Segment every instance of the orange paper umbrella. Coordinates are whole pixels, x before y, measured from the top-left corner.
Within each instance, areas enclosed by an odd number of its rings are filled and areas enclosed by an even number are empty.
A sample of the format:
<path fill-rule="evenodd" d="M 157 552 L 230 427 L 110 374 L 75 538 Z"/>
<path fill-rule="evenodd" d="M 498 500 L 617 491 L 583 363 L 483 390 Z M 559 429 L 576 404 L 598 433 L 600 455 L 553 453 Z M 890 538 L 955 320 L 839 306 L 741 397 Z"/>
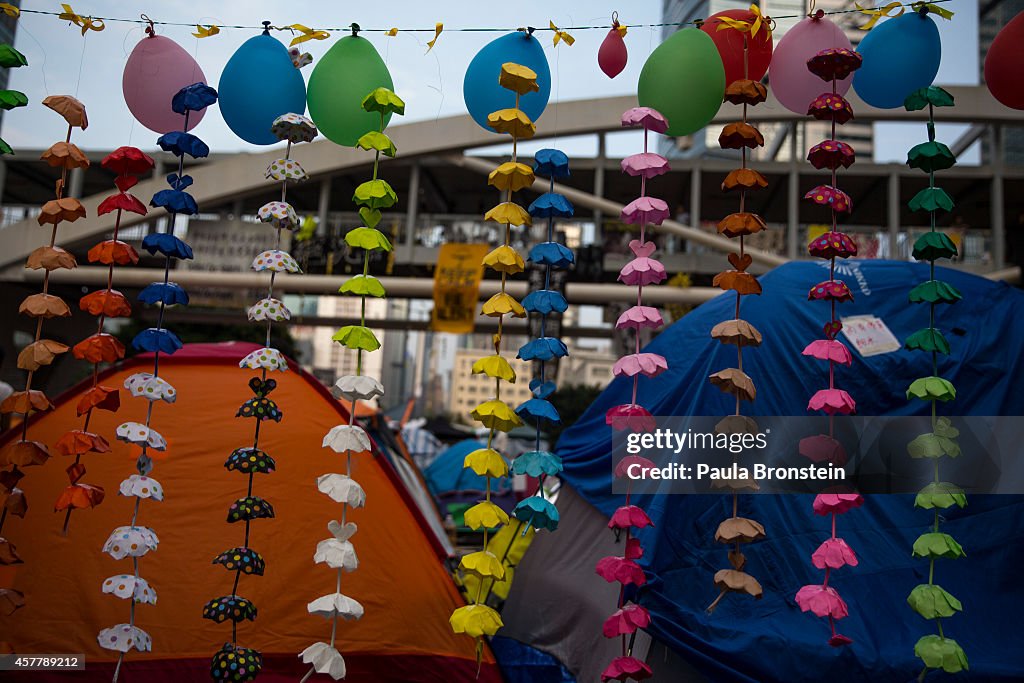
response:
<path fill-rule="evenodd" d="M 111 450 L 108 442 L 100 435 L 80 430 L 70 430 L 60 437 L 54 446 L 57 453 L 67 456 L 78 456 L 90 452 L 105 453 Z"/>
<path fill-rule="evenodd" d="M 750 377 L 740 370 L 735 368 L 728 368 L 709 375 L 710 382 L 724 392 L 740 398 L 741 400 L 752 401 L 756 399 L 756 389 Z"/>
<path fill-rule="evenodd" d="M 726 177 L 721 186 L 723 191 L 730 191 L 736 189 L 750 190 L 768 187 L 768 181 L 762 174 L 755 170 L 747 168 L 741 168 L 731 171 Z"/>
<path fill-rule="evenodd" d="M 106 333 L 95 333 L 75 345 L 72 350 L 75 358 L 95 363 L 104 362 L 113 362 L 124 357 L 125 353 L 125 348 L 121 342 L 111 335 Z"/>
<path fill-rule="evenodd" d="M 85 466 L 80 462 L 74 462 L 65 469 L 68 476 L 70 483 L 74 484 L 84 476 L 86 472 Z"/>
<path fill-rule="evenodd" d="M 116 412 L 120 408 L 119 393 L 119 389 L 108 387 L 101 385 L 97 385 L 86 391 L 78 403 L 76 409 L 79 416 L 83 415 L 93 408 L 112 412 Z"/>
<path fill-rule="evenodd" d="M 742 295 L 756 294 L 758 295 L 762 293 L 761 285 L 754 276 L 749 273 L 739 271 L 732 270 L 721 272 L 714 277 L 713 281 L 713 285 L 725 290 L 735 291 Z"/>
<path fill-rule="evenodd" d="M 131 313 L 131 307 L 125 296 L 117 290 L 110 289 L 96 291 L 80 298 L 80 309 L 86 311 L 95 316 L 103 315 L 110 318 L 123 317 L 129 317 Z"/>
<path fill-rule="evenodd" d="M 47 446 L 39 442 L 31 441 L 15 441 L 6 445 L 0 452 L 0 466 L 15 465 L 19 467 L 25 467 L 44 464 L 50 456 Z"/>
<path fill-rule="evenodd" d="M 730 238 L 749 235 L 759 232 L 766 229 L 766 225 L 763 219 L 756 214 L 745 212 L 731 214 L 718 223 L 718 232 Z"/>
<path fill-rule="evenodd" d="M 727 149 L 754 148 L 764 146 L 764 139 L 762 134 L 753 126 L 745 122 L 736 122 L 725 125 L 719 137 L 719 143 L 722 148 Z"/>
<path fill-rule="evenodd" d="M 38 318 L 69 317 L 71 313 L 70 309 L 63 299 L 55 295 L 44 293 L 37 293 L 27 297 L 22 301 L 18 312 L 29 317 Z"/>
<path fill-rule="evenodd" d="M 747 346 L 758 346 L 762 341 L 762 335 L 756 328 L 747 321 L 738 318 L 724 321 L 715 325 L 711 331 L 711 337 L 718 340 L 722 343 Z"/>
<path fill-rule="evenodd" d="M 24 606 L 25 602 L 23 593 L 14 589 L 6 588 L 8 589 L 0 589 L 0 613 L 8 617 L 18 609 Z"/>
<path fill-rule="evenodd" d="M 4 494 L 3 498 L 2 507 L 10 514 L 23 518 L 27 512 L 28 507 L 26 497 L 24 493 L 21 489 L 13 489 L 10 493 Z"/>
<path fill-rule="evenodd" d="M 763 590 L 759 582 L 752 576 L 742 571 L 729 569 L 724 569 L 719 571 L 715 574 L 714 581 L 717 587 L 723 592 L 735 592 L 746 593 L 752 596 L 756 599 L 761 599 L 763 594 Z"/>
<path fill-rule="evenodd" d="M 739 79 L 728 85 L 725 91 L 724 100 L 736 105 L 747 104 L 753 106 L 765 101 L 767 97 L 767 88 L 759 82 L 748 79 Z"/>
<path fill-rule="evenodd" d="M 39 225 L 50 224 L 56 224 L 63 221 L 69 222 L 73 222 L 86 216 L 86 210 L 77 199 L 69 197 L 51 200 L 44 204 L 37 219 Z"/>
<path fill-rule="evenodd" d="M 0 413 L 14 413 L 27 414 L 33 411 L 45 411 L 50 410 L 54 407 L 44 393 L 38 390 L 30 390 L 14 392 L 0 404 Z"/>
<path fill-rule="evenodd" d="M 20 564 L 23 562 L 17 553 L 14 545 L 4 538 L 0 538 L 0 565 L 9 565 Z"/>
<path fill-rule="evenodd" d="M 62 116 L 69 125 L 73 127 L 79 127 L 84 130 L 88 125 L 88 121 L 86 111 L 84 105 L 74 97 L 65 95 L 47 96 L 42 102 L 42 104 L 55 111 Z"/>
<path fill-rule="evenodd" d="M 80 509 L 94 507 L 100 504 L 106 495 L 102 487 L 78 483 L 67 486 L 61 493 L 54 505 L 55 512 L 71 509 Z"/>
<path fill-rule="evenodd" d="M 40 158 L 52 167 L 63 167 L 67 169 L 82 168 L 87 168 L 90 164 L 88 159 L 75 144 L 69 142 L 61 141 L 54 144 L 42 154 Z"/>
<path fill-rule="evenodd" d="M 44 246 L 33 250 L 28 257 L 26 263 L 26 268 L 35 270 L 40 269 L 45 269 L 48 271 L 59 269 L 72 269 L 76 267 L 77 263 L 73 255 L 59 247 L 54 247 Z"/>
<path fill-rule="evenodd" d="M 50 365 L 58 354 L 66 353 L 68 349 L 66 345 L 52 340 L 42 339 L 26 346 L 19 354 L 17 362 L 17 368 L 33 372 L 43 366 Z"/>
<path fill-rule="evenodd" d="M 92 264 L 97 262 L 107 265 L 134 265 L 140 260 L 137 252 L 130 244 L 117 240 L 106 240 L 95 245 L 88 251 L 88 259 Z"/>

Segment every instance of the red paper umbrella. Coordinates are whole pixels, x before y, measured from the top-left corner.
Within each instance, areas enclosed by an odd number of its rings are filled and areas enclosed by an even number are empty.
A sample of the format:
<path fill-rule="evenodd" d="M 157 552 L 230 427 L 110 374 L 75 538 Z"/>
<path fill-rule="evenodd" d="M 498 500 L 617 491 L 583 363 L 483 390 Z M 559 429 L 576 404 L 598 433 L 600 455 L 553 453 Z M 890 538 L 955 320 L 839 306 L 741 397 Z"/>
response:
<path fill-rule="evenodd" d="M 111 335 L 106 333 L 95 333 L 75 345 L 72 350 L 75 357 L 81 360 L 86 360 L 93 363 L 106 362 L 114 362 L 124 357 L 125 353 L 125 348 L 121 342 Z"/>
<path fill-rule="evenodd" d="M 613 659 L 602 673 L 601 678 L 603 683 L 614 680 L 619 681 L 635 680 L 640 681 L 650 677 L 653 675 L 651 668 L 644 662 L 632 656 L 623 656 Z"/>
<path fill-rule="evenodd" d="M 6 445 L 0 452 L 0 466 L 14 465 L 21 467 L 40 465 L 46 462 L 49 457 L 49 452 L 45 444 L 33 441 L 15 441 Z M 15 482 L 6 488 L 13 488 Z"/>
<path fill-rule="evenodd" d="M 624 584 L 633 584 L 640 586 L 646 584 L 646 577 L 641 567 L 631 559 L 615 556 L 601 558 L 596 565 L 596 573 L 610 583 L 617 582 Z"/>
<path fill-rule="evenodd" d="M 79 509 L 95 507 L 103 501 L 105 493 L 103 488 L 87 484 L 76 483 L 68 486 L 63 490 L 55 503 L 55 511 L 61 511 L 71 509 Z"/>
<path fill-rule="evenodd" d="M 808 161 L 817 169 L 827 169 L 834 170 L 840 167 L 848 168 L 855 162 L 855 153 L 853 148 L 846 143 L 834 140 L 826 140 L 810 148 L 807 157 Z"/>
<path fill-rule="evenodd" d="M 862 56 L 851 49 L 845 48 L 830 48 L 821 51 L 807 61 L 808 70 L 825 81 L 844 80 L 854 71 L 860 68 L 862 64 Z"/>
<path fill-rule="evenodd" d="M 93 408 L 112 412 L 116 412 L 120 408 L 119 393 L 119 389 L 98 385 L 86 391 L 78 403 L 76 409 L 79 416 L 84 414 Z"/>
<path fill-rule="evenodd" d="M 118 174 L 143 175 L 155 166 L 153 159 L 137 148 L 128 146 L 123 146 L 118 148 L 104 158 L 101 162 L 101 166 Z"/>
<path fill-rule="evenodd" d="M 67 456 L 77 456 L 90 452 L 105 453 L 110 451 L 110 445 L 102 436 L 89 432 L 78 430 L 70 430 L 59 438 L 54 447 L 59 454 Z"/>
<path fill-rule="evenodd" d="M 854 118 L 852 108 L 848 101 L 838 94 L 826 93 L 814 99 L 809 106 L 807 114 L 817 119 L 830 121 L 834 119 L 836 124 L 842 125 Z"/>
<path fill-rule="evenodd" d="M 624 404 L 609 409 L 606 413 L 606 424 L 610 425 L 615 431 L 628 430 L 634 432 L 644 432 L 655 431 L 656 423 L 651 413 L 641 406 L 634 404 Z"/>
<path fill-rule="evenodd" d="M 95 316 L 118 317 L 129 317 L 131 313 L 131 307 L 127 299 L 121 292 L 112 289 L 95 291 L 81 298 L 79 303 L 81 310 L 86 311 Z"/>
<path fill-rule="evenodd" d="M 95 245 L 88 251 L 88 260 L 93 263 L 99 262 L 105 265 L 135 265 L 139 260 L 139 255 L 131 245 L 118 240 L 106 240 Z"/>
<path fill-rule="evenodd" d="M 603 631 L 605 637 L 612 638 L 621 635 L 627 635 L 633 633 L 639 628 L 646 628 L 651 622 L 649 613 L 644 607 L 634 604 L 628 604 L 615 612 L 604 622 Z"/>
<path fill-rule="evenodd" d="M 105 198 L 97 208 L 97 215 L 103 215 L 119 209 L 141 215 L 147 215 L 147 209 L 145 205 L 133 195 L 127 192 L 119 192 L 111 195 Z"/>
<path fill-rule="evenodd" d="M 625 505 L 618 508 L 612 516 L 608 524 L 608 528 L 616 528 L 623 529 L 631 527 L 642 528 L 654 525 L 644 510 L 634 505 Z"/>

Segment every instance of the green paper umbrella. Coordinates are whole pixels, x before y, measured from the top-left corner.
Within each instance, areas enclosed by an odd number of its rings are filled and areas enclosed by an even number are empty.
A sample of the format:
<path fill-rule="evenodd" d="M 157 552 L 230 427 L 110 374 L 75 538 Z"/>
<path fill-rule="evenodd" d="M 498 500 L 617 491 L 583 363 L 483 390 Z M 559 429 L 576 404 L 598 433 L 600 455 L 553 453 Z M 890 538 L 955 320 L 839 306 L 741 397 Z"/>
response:
<path fill-rule="evenodd" d="M 965 557 L 966 553 L 957 541 L 951 535 L 941 532 L 927 532 L 918 537 L 913 546 L 913 556 L 921 558 L 941 558 L 954 559 Z"/>
<path fill-rule="evenodd" d="M 928 635 L 919 639 L 914 649 L 915 655 L 922 659 L 927 668 L 940 668 L 949 673 L 955 673 L 969 668 L 966 655 L 955 640 L 936 635 Z"/>
<path fill-rule="evenodd" d="M 954 106 L 954 99 L 952 95 L 939 86 L 930 86 L 913 91 L 905 100 L 904 106 L 907 111 L 917 111 L 926 108 L 929 104 L 938 107 Z"/>
<path fill-rule="evenodd" d="M 377 179 L 364 182 L 357 187 L 353 196 L 353 202 L 360 205 L 373 209 L 384 209 L 389 208 L 397 202 L 397 195 L 391 187 L 386 181 Z"/>
<path fill-rule="evenodd" d="M 386 297 L 386 292 L 379 280 L 372 276 L 359 274 L 354 276 L 348 280 L 340 287 L 339 292 L 346 294 L 352 294 L 360 296 L 370 296 L 381 298 Z"/>
<path fill-rule="evenodd" d="M 357 142 L 358 147 L 365 150 L 376 150 L 389 157 L 394 157 L 397 152 L 395 145 L 387 135 L 381 132 L 375 131 L 370 131 L 359 138 Z"/>
<path fill-rule="evenodd" d="M 915 259 L 921 261 L 925 260 L 932 261 L 942 258 L 951 258 L 958 253 L 957 248 L 949 237 L 945 233 L 934 231 L 922 234 L 915 242 L 913 248 L 913 255 Z"/>
<path fill-rule="evenodd" d="M 0 45 L 0 67 L 5 68 L 17 68 L 28 64 L 26 57 L 12 46 L 8 44 Z"/>
<path fill-rule="evenodd" d="M 345 240 L 348 245 L 355 248 L 361 248 L 369 250 L 380 250 L 389 251 L 393 248 L 386 236 L 377 229 L 366 227 L 359 227 L 348 232 L 345 236 Z"/>
<path fill-rule="evenodd" d="M 2 90 L 0 93 L 0 108 L 6 110 L 10 110 L 17 107 L 26 106 L 28 103 L 28 98 L 24 93 L 14 90 Z"/>
<path fill-rule="evenodd" d="M 378 87 L 369 93 L 362 102 L 362 108 L 368 112 L 378 112 L 385 115 L 396 113 L 400 115 L 404 115 L 405 105 L 404 101 L 392 91 L 384 87 Z"/>
<path fill-rule="evenodd" d="M 0 138 L 0 155 L 13 155 L 14 151 L 7 142 Z"/>
<path fill-rule="evenodd" d="M 907 163 L 910 168 L 917 168 L 929 173 L 950 168 L 956 164 L 956 157 L 944 142 L 930 141 L 916 145 L 909 150 Z"/>
<path fill-rule="evenodd" d="M 918 350 L 946 354 L 950 354 L 950 347 L 948 342 L 939 329 L 933 328 L 924 328 L 910 335 L 905 342 L 904 347 L 909 350 Z"/>
<path fill-rule="evenodd" d="M 957 288 L 945 282 L 937 280 L 930 280 L 921 283 L 913 288 L 909 294 L 909 301 L 913 303 L 927 302 L 931 304 L 953 304 L 962 299 L 962 295 Z"/>
<path fill-rule="evenodd" d="M 939 210 L 952 211 L 954 204 L 953 200 L 949 196 L 943 189 L 936 187 L 931 187 L 920 190 L 908 203 L 908 207 L 913 211 L 935 211 Z"/>
<path fill-rule="evenodd" d="M 924 400 L 937 400 L 945 402 L 954 399 L 956 395 L 956 391 L 952 383 L 943 378 L 935 376 L 920 378 L 914 381 L 907 390 L 907 399 L 916 398 Z"/>
<path fill-rule="evenodd" d="M 966 495 L 963 490 L 954 484 L 946 482 L 932 482 L 920 490 L 915 498 L 915 507 L 926 509 L 946 509 L 955 505 L 961 508 L 965 507 L 967 503 Z"/>
<path fill-rule="evenodd" d="M 931 620 L 941 617 L 949 617 L 962 610 L 962 604 L 956 597 L 946 591 L 940 586 L 932 584 L 922 584 L 915 587 L 907 598 L 908 604 L 920 615 L 926 619 Z"/>
<path fill-rule="evenodd" d="M 336 341 L 350 349 L 355 350 L 374 351 L 380 348 L 380 343 L 369 328 L 358 325 L 350 325 L 341 328 L 332 336 L 332 340 Z"/>

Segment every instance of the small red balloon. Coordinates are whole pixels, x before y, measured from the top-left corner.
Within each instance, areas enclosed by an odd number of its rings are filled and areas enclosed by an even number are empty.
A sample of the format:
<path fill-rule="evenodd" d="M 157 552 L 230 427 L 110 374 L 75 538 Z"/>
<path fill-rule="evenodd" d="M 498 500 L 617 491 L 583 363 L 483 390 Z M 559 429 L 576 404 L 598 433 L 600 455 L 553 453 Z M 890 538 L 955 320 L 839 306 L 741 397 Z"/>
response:
<path fill-rule="evenodd" d="M 984 76 L 988 89 L 997 100 L 1008 107 L 1020 110 L 1024 109 L 1024 76 L 1021 71 L 1021 66 L 1024 62 L 1024 12 L 1020 12 L 995 37 L 986 56 L 984 64 Z"/>
<path fill-rule="evenodd" d="M 619 23 L 615 21 L 612 28 L 606 36 L 600 47 L 598 54 L 598 62 L 601 69 L 609 78 L 614 78 L 625 69 L 628 57 L 627 49 L 619 28 Z"/>
<path fill-rule="evenodd" d="M 769 36 L 767 25 L 763 25 L 754 37 L 728 26 L 719 29 L 723 24 L 721 17 L 753 23 L 757 18 L 755 14 L 749 10 L 734 9 L 719 12 L 706 19 L 701 27 L 713 40 L 723 61 L 727 85 L 737 80 L 746 78 L 757 81 L 764 77 L 768 69 L 774 44 Z M 744 37 L 748 44 L 746 70 L 744 64 Z"/>

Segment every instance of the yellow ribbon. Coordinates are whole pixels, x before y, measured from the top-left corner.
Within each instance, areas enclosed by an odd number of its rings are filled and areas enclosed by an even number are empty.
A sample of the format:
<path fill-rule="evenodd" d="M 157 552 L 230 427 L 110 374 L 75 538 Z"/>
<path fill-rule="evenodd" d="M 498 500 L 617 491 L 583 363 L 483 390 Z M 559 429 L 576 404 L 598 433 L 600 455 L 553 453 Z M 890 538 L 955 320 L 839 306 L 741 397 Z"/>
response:
<path fill-rule="evenodd" d="M 197 38 L 207 38 L 219 34 L 220 28 L 215 25 L 204 26 L 197 24 L 196 27 L 196 31 L 191 34 Z"/>
<path fill-rule="evenodd" d="M 443 22 L 437 22 L 435 25 L 435 35 L 433 39 L 427 42 L 428 48 L 427 52 L 429 52 L 434 46 L 438 38 L 441 34 L 444 28 Z"/>
<path fill-rule="evenodd" d="M 63 12 L 57 16 L 60 20 L 66 20 L 75 25 L 81 28 L 81 32 L 83 36 L 90 30 L 98 32 L 104 30 L 105 26 L 104 21 L 87 17 L 83 17 L 75 12 L 72 8 L 70 4 L 61 4 Z"/>
<path fill-rule="evenodd" d="M 564 41 L 567 46 L 571 46 L 575 43 L 575 38 L 565 31 L 560 30 L 553 22 L 549 20 L 549 25 L 554 34 L 553 39 L 553 45 L 557 46 L 560 41 Z"/>
<path fill-rule="evenodd" d="M 15 6 L 8 3 L 0 3 L 0 11 L 9 16 L 16 18 L 20 16 L 21 12 L 19 8 Z"/>
<path fill-rule="evenodd" d="M 330 37 L 329 31 L 321 30 L 316 30 L 298 23 L 286 27 L 301 34 L 292 39 L 289 44 L 290 47 L 298 44 L 312 40 L 323 40 Z"/>
<path fill-rule="evenodd" d="M 913 3 L 911 7 L 915 12 L 919 12 L 923 9 L 927 9 L 928 12 L 936 15 L 946 20 L 951 20 L 954 15 L 953 11 L 944 8 L 932 3 L 925 2 L 922 0 Z"/>
<path fill-rule="evenodd" d="M 855 3 L 856 8 L 862 13 L 872 17 L 867 23 L 858 27 L 861 30 L 870 30 L 883 17 L 895 18 L 901 16 L 904 12 L 904 7 L 900 2 L 894 1 L 880 8 L 868 8 L 862 7 L 859 3 Z"/>
<path fill-rule="evenodd" d="M 766 34 L 765 39 L 769 41 L 772 39 L 772 18 L 762 15 L 759 6 L 751 4 L 749 9 L 755 16 L 754 22 L 733 19 L 728 17 L 718 17 L 719 23 L 717 30 L 722 30 L 730 28 L 746 33 L 750 34 L 753 39 L 763 28 Z"/>
<path fill-rule="evenodd" d="M 614 27 L 618 32 L 620 36 L 620 37 L 624 38 L 626 36 L 627 32 L 627 27 L 624 25 L 619 25 Z"/>
<path fill-rule="evenodd" d="M 394 27 L 385 32 L 385 36 L 394 37 L 398 35 L 399 29 L 396 27 Z"/>

